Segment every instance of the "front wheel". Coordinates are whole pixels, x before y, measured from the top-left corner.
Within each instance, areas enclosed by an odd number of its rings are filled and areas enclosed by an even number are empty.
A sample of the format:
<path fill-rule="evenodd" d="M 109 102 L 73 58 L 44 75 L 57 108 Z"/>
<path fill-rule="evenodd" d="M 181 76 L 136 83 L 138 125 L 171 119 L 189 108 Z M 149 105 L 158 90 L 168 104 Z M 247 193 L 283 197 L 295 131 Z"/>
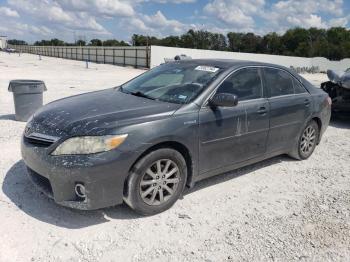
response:
<path fill-rule="evenodd" d="M 187 174 L 187 169 L 186 162 L 182 155 L 177 151 L 172 149 L 158 149 L 148 154 L 138 161 L 132 169 L 127 182 L 127 190 L 124 200 L 133 210 L 143 215 L 153 215 L 164 211 L 171 207 L 177 200 L 183 191 L 186 182 Z"/>

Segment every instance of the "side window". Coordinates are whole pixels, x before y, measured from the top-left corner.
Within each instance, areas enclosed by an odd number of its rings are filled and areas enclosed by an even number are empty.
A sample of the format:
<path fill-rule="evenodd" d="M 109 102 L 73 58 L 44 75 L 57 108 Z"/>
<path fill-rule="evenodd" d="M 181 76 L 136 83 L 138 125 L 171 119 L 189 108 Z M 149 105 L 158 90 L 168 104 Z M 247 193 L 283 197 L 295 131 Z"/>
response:
<path fill-rule="evenodd" d="M 272 97 L 285 95 L 294 94 L 294 86 L 292 77 L 286 72 L 281 70 L 269 68 L 264 68 L 266 83 L 270 91 L 270 96 Z"/>
<path fill-rule="evenodd" d="M 293 79 L 294 85 L 295 94 L 300 94 L 305 93 L 307 92 L 303 85 L 298 81 L 295 79 Z"/>
<path fill-rule="evenodd" d="M 254 68 L 246 68 L 239 71 L 233 74 L 224 81 L 218 88 L 217 93 L 229 93 L 237 95 L 239 101 L 261 98 L 263 97 L 263 91 L 261 79 L 258 69 Z"/>

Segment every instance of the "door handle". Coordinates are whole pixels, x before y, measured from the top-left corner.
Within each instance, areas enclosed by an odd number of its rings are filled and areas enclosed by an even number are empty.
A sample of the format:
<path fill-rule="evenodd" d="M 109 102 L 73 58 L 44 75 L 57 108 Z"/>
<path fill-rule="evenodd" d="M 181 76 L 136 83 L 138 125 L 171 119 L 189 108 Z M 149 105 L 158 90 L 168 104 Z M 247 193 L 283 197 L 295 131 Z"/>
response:
<path fill-rule="evenodd" d="M 310 103 L 310 100 L 309 99 L 305 99 L 304 102 L 305 106 L 308 107 L 309 107 Z"/>
<path fill-rule="evenodd" d="M 267 111 L 266 107 L 260 107 L 258 111 L 256 112 L 259 114 L 263 115 L 267 113 Z"/>

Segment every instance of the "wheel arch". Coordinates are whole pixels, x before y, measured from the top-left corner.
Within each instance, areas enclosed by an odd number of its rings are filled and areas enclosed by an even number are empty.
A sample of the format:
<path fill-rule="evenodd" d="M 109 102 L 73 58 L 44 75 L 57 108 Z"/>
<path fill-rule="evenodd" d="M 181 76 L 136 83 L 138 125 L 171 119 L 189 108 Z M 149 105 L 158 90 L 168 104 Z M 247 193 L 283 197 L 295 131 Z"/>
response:
<path fill-rule="evenodd" d="M 319 130 L 319 136 L 317 140 L 317 144 L 321 143 L 320 142 L 321 137 L 322 123 L 322 122 L 320 118 L 316 116 L 313 117 L 309 120 L 311 121 L 315 121 L 317 123 Z"/>
<path fill-rule="evenodd" d="M 191 153 L 189 149 L 183 144 L 179 142 L 175 141 L 163 141 L 165 142 L 160 142 L 154 145 L 153 145 L 143 152 L 133 163 L 128 171 L 128 175 L 131 171 L 134 167 L 137 162 L 145 156 L 150 153 L 156 150 L 163 148 L 168 148 L 173 149 L 179 152 L 184 158 L 186 162 L 187 168 L 187 178 L 186 185 L 190 187 L 193 186 L 193 180 L 194 182 L 193 175 L 194 173 L 193 168 L 194 164 L 193 163 L 193 158 Z M 127 177 L 124 182 L 124 195 L 127 193 L 128 189 L 128 183 L 129 175 Z"/>

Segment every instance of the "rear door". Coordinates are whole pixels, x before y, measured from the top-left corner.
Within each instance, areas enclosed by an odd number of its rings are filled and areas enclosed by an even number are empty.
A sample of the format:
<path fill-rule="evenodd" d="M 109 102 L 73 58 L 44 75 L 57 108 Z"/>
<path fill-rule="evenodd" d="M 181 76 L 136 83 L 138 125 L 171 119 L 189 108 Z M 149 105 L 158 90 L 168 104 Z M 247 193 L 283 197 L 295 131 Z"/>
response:
<path fill-rule="evenodd" d="M 267 99 L 264 94 L 262 82 L 261 71 L 259 68 L 244 68 L 234 73 L 225 80 L 217 89 L 215 93 L 229 93 L 237 95 L 239 100 L 238 105 L 234 107 L 224 107 L 212 108 L 207 105 L 202 108 L 199 114 L 200 130 L 199 134 L 200 138 L 200 165 L 200 172 L 203 173 L 250 159 L 265 153 L 267 136 L 269 127 L 269 104 Z"/>
<path fill-rule="evenodd" d="M 268 99 L 270 107 L 270 128 L 267 145 L 267 152 L 288 151 L 293 146 L 302 126 L 304 125 L 305 121 L 311 113 L 310 109 L 311 105 L 311 99 L 310 95 L 299 81 L 287 71 L 275 68 L 264 68 L 264 82 L 268 89 L 269 95 Z"/>

